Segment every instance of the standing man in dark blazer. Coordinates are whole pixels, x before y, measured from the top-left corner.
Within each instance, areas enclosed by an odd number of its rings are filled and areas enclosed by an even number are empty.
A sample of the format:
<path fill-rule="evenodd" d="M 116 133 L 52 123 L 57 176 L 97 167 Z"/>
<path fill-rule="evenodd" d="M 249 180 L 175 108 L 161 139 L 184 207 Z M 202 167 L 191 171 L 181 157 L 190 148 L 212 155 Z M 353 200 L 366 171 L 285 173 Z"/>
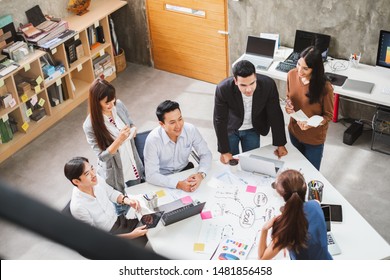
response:
<path fill-rule="evenodd" d="M 274 153 L 280 158 L 288 153 L 285 147 L 286 142 L 285 128 L 283 114 L 279 102 L 279 94 L 275 82 L 270 78 L 264 75 L 256 74 L 254 65 L 250 61 L 243 60 L 236 63 L 233 69 L 233 77 L 227 78 L 218 84 L 216 90 L 213 122 L 218 142 L 218 150 L 221 154 L 220 159 L 222 163 L 228 163 L 233 157 L 231 156 L 240 153 L 239 148 L 239 141 L 243 152 L 260 147 L 260 135 L 266 136 L 271 128 L 273 141 L 273 145 L 278 147 Z"/>

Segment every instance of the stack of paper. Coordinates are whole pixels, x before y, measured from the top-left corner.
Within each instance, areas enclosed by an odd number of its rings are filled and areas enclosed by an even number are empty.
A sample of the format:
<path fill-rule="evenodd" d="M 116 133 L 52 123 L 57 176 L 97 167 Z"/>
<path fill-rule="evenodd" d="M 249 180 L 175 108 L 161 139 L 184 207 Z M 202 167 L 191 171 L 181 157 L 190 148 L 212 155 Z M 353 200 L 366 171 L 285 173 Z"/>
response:
<path fill-rule="evenodd" d="M 300 110 L 298 111 L 288 115 L 297 121 L 306 121 L 308 125 L 312 126 L 313 127 L 318 127 L 323 120 L 323 117 L 318 115 L 315 115 L 309 118 L 302 110 Z"/>

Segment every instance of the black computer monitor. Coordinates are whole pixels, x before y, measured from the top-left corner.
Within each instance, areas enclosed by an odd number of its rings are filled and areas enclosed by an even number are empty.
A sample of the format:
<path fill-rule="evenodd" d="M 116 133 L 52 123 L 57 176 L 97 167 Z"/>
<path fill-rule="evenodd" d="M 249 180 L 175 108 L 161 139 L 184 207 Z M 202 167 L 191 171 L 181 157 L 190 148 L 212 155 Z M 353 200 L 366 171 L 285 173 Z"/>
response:
<path fill-rule="evenodd" d="M 377 56 L 376 65 L 388 68 L 390 68 L 390 31 L 381 30 L 380 33 L 379 39 Z"/>
<path fill-rule="evenodd" d="M 294 46 L 294 52 L 298 52 L 299 53 L 303 51 L 305 49 L 310 46 L 314 46 L 320 50 L 321 51 L 323 60 L 325 61 L 327 57 L 331 37 L 328 35 L 316 33 L 305 31 L 300 30 L 296 30 Z"/>

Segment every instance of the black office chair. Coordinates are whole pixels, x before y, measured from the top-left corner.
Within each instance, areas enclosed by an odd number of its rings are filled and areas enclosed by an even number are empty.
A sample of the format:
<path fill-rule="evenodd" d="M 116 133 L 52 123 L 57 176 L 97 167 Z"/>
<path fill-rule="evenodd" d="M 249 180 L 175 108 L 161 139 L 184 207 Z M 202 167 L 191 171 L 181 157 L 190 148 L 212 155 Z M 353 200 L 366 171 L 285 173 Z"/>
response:
<path fill-rule="evenodd" d="M 148 130 L 146 131 L 137 133 L 135 138 L 134 139 L 137 151 L 142 162 L 144 165 L 144 152 L 143 154 L 146 139 L 149 134 L 151 131 L 152 130 Z"/>

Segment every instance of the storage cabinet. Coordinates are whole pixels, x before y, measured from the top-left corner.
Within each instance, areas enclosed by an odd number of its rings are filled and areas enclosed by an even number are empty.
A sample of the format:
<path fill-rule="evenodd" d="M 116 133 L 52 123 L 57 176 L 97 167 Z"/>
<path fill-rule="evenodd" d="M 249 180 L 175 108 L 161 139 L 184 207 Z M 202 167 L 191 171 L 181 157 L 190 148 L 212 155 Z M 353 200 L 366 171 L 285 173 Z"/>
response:
<path fill-rule="evenodd" d="M 378 108 L 376 113 L 374 117 L 373 126 L 371 149 L 377 151 L 387 154 L 390 154 L 390 109 Z"/>
<path fill-rule="evenodd" d="M 56 73 L 45 77 L 45 73 L 42 69 L 46 52 L 38 50 L 26 57 L 23 61 L 19 62 L 20 66 L 17 70 L 5 76 L 0 79 L 0 95 L 6 102 L 6 107 L 0 106 L 0 125 L 7 123 L 14 131 L 11 136 L 0 144 L 0 163 L 38 136 L 88 98 L 88 88 L 99 72 L 95 70 L 99 65 L 103 67 L 108 81 L 116 79 L 115 64 L 109 26 L 108 15 L 126 5 L 127 1 L 113 0 L 108 1 L 100 0 L 93 0 L 88 12 L 82 16 L 75 15 L 65 19 L 69 24 L 69 28 L 77 32 L 72 40 L 79 40 L 81 43 L 77 50 L 78 59 L 70 63 L 67 56 L 65 43 L 49 50 L 54 61 L 64 66 Z M 103 31 L 104 41 L 91 49 L 87 31 L 90 25 Z M 33 85 L 29 87 L 23 84 L 24 80 Z M 101 64 L 93 63 L 105 59 Z M 45 115 L 39 118 L 43 110 Z"/>

